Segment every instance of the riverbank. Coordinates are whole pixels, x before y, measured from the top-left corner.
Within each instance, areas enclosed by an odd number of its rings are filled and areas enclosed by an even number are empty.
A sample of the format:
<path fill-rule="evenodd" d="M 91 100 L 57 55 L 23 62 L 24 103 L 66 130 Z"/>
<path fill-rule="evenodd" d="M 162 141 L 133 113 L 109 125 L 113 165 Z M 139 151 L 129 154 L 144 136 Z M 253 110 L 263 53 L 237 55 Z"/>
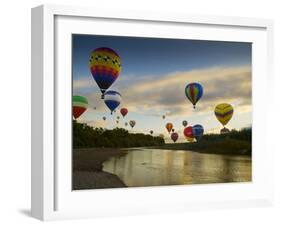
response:
<path fill-rule="evenodd" d="M 149 148 L 159 149 L 180 150 L 184 150 L 197 152 L 202 153 L 212 154 L 233 155 L 244 155 L 251 156 L 252 151 L 251 142 L 242 140 L 230 139 L 227 139 L 223 140 L 202 140 L 198 142 L 188 143 L 172 143 L 161 145 L 162 146 L 148 147 Z"/>
<path fill-rule="evenodd" d="M 106 172 L 102 171 L 103 166 L 102 164 L 107 160 L 112 157 L 117 156 L 122 156 L 128 153 L 127 151 L 118 149 L 110 148 L 88 148 L 84 149 L 73 149 L 73 189 L 89 189 L 126 187 L 123 181 L 121 181 L 119 177 L 113 174 Z"/>

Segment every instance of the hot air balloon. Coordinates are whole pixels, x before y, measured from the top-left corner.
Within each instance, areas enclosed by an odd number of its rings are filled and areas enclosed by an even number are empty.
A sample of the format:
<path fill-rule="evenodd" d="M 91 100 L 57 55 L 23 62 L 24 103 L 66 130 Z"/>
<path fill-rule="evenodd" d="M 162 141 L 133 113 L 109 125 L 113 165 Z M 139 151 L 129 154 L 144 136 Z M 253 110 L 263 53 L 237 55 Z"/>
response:
<path fill-rule="evenodd" d="M 186 96 L 190 101 L 193 105 L 194 110 L 196 104 L 203 95 L 203 87 L 198 83 L 191 83 L 186 86 L 185 91 Z"/>
<path fill-rule="evenodd" d="M 192 126 L 189 126 L 185 128 L 183 132 L 186 139 L 191 142 L 191 140 L 192 142 L 194 138 Z"/>
<path fill-rule="evenodd" d="M 120 116 L 117 116 L 118 121 L 120 118 Z"/>
<path fill-rule="evenodd" d="M 150 130 L 150 134 L 152 135 L 153 134 L 153 130 Z"/>
<path fill-rule="evenodd" d="M 204 129 L 202 125 L 197 124 L 192 127 L 192 131 L 193 135 L 197 141 L 201 138 L 204 132 Z"/>
<path fill-rule="evenodd" d="M 182 120 L 182 124 L 185 128 L 188 124 L 188 123 L 185 119 L 183 122 Z"/>
<path fill-rule="evenodd" d="M 218 104 L 215 108 L 214 112 L 215 112 L 216 117 L 220 123 L 224 126 L 230 121 L 233 115 L 234 110 L 232 106 L 232 105 L 225 103 L 221 103 L 223 104 Z"/>
<path fill-rule="evenodd" d="M 116 121 L 117 125 L 119 122 L 117 119 Z"/>
<path fill-rule="evenodd" d="M 173 124 L 171 123 L 167 123 L 166 126 L 167 131 L 170 133 L 173 127 Z"/>
<path fill-rule="evenodd" d="M 134 120 L 130 120 L 129 123 L 132 128 L 135 126 L 136 122 Z"/>
<path fill-rule="evenodd" d="M 126 116 L 128 112 L 127 108 L 122 108 L 121 107 L 120 112 L 124 118 Z"/>
<path fill-rule="evenodd" d="M 120 105 L 121 99 L 121 94 L 119 92 L 111 90 L 104 92 L 104 101 L 107 106 L 111 111 L 111 115 L 113 111 Z"/>
<path fill-rule="evenodd" d="M 103 118 L 104 122 L 106 119 L 106 117 L 104 115 Z"/>
<path fill-rule="evenodd" d="M 178 137 L 178 133 L 173 132 L 171 135 L 171 139 L 175 142 L 177 141 Z"/>
<path fill-rule="evenodd" d="M 102 93 L 102 99 L 104 98 L 104 94 L 107 89 L 111 86 L 118 77 L 121 70 L 121 60 L 118 54 L 113 50 L 109 48 L 105 47 L 101 47 L 92 51 L 90 56 L 89 65 L 90 70 L 93 77 L 100 89 Z"/>
<path fill-rule="evenodd" d="M 88 106 L 88 102 L 86 98 L 82 96 L 73 96 L 72 101 L 72 105 L 73 105 L 72 109 L 73 113 L 73 117 L 76 119 L 80 117 L 86 110 Z"/>
<path fill-rule="evenodd" d="M 125 122 L 125 126 L 129 125 L 127 124 L 129 123 Z"/>
<path fill-rule="evenodd" d="M 226 134 L 230 132 L 230 130 L 224 127 L 224 129 L 223 127 L 220 131 L 220 134 Z"/>
<path fill-rule="evenodd" d="M 176 129 L 172 129 L 172 132 L 176 131 L 174 130 Z"/>
<path fill-rule="evenodd" d="M 186 137 L 186 140 L 189 142 L 193 142 L 194 140 L 194 138 L 190 137 Z"/>
<path fill-rule="evenodd" d="M 162 115 L 162 119 L 165 119 L 166 116 L 164 115 Z"/>

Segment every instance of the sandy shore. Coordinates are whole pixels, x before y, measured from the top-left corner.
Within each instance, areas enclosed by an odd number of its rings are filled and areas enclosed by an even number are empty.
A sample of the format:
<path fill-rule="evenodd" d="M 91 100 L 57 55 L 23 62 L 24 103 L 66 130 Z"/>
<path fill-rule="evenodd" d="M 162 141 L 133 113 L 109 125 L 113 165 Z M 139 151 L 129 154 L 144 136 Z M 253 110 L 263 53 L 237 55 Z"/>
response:
<path fill-rule="evenodd" d="M 97 172 L 79 171 L 77 171 L 73 173 L 73 188 L 74 190 L 79 189 L 89 189 L 110 188 L 115 188 L 126 187 L 126 186 L 123 181 L 121 181 L 119 177 L 113 174 L 106 172 L 101 171 Z"/>
<path fill-rule="evenodd" d="M 91 148 L 87 149 L 73 149 L 73 189 L 90 189 L 105 188 L 109 188 L 126 187 L 126 185 L 121 181 L 119 177 L 113 174 L 106 172 L 101 171 L 103 167 L 102 163 L 114 156 L 121 156 L 126 154 L 127 152 L 123 150 L 108 148 Z"/>

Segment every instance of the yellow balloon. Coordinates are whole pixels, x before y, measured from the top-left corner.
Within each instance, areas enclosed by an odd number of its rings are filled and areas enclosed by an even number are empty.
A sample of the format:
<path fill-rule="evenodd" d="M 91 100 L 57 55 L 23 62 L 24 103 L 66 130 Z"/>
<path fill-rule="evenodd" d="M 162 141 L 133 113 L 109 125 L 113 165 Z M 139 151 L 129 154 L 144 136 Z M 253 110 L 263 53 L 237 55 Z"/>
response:
<path fill-rule="evenodd" d="M 192 137 L 185 137 L 188 142 L 193 142 L 194 140 L 194 138 Z"/>
<path fill-rule="evenodd" d="M 223 104 L 218 104 L 215 108 L 214 112 L 215 112 L 216 117 L 220 123 L 224 126 L 230 121 L 233 115 L 234 110 L 232 106 L 232 105 L 225 103 L 221 103 Z"/>

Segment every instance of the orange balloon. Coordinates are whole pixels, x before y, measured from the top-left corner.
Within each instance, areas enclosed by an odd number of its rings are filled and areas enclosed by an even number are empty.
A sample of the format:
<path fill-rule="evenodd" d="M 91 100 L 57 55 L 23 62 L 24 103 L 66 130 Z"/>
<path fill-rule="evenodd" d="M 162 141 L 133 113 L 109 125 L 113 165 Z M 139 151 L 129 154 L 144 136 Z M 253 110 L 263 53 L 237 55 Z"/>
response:
<path fill-rule="evenodd" d="M 173 127 L 173 124 L 171 123 L 167 123 L 166 126 L 167 131 L 170 133 Z"/>

